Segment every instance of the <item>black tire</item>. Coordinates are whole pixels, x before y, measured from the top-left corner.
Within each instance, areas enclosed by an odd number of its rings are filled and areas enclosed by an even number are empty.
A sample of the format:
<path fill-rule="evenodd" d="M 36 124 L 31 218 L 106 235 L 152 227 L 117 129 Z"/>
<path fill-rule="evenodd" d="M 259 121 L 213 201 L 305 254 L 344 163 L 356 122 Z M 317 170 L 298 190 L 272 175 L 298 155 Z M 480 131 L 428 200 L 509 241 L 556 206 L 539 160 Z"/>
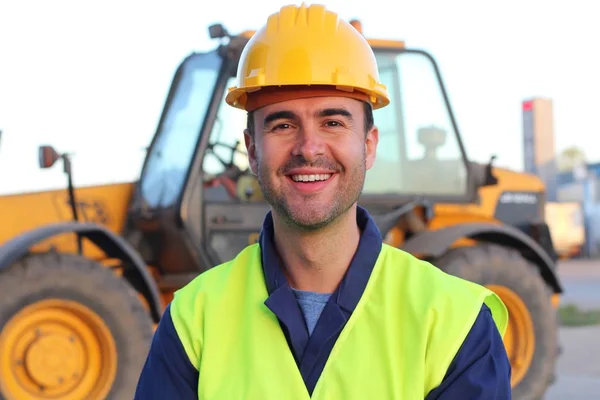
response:
<path fill-rule="evenodd" d="M 50 298 L 75 301 L 95 312 L 108 327 L 113 337 L 118 361 L 116 375 L 107 399 L 120 399 L 133 398 L 137 382 L 150 345 L 153 333 L 153 322 L 147 309 L 138 296 L 137 291 L 130 286 L 128 282 L 97 262 L 76 255 L 68 254 L 45 253 L 30 256 L 0 272 L 0 327 L 4 328 L 12 316 L 28 305 Z M 4 393 L 5 397 L 12 398 L 9 394 Z M 0 354 L 8 349 L 0 349 Z"/>
<path fill-rule="evenodd" d="M 524 258 L 517 250 L 492 244 L 482 244 L 477 246 L 453 249 L 433 263 L 448 273 L 482 285 L 502 285 L 514 291 L 524 303 L 532 318 L 535 341 L 535 349 L 531 363 L 524 377 L 513 389 L 513 398 L 517 400 L 537 400 L 542 398 L 548 387 L 553 382 L 556 362 L 558 354 L 558 324 L 556 310 L 551 306 L 550 296 L 551 292 L 549 287 L 542 278 L 536 265 Z"/>

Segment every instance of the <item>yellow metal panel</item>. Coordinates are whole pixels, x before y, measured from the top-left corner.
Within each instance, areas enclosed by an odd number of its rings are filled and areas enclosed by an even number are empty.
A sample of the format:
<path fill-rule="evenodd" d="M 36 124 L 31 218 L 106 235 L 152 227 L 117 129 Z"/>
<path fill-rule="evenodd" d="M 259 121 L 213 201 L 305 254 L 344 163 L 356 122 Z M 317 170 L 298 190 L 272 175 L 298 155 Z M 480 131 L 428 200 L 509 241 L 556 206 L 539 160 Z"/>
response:
<path fill-rule="evenodd" d="M 371 47 L 375 50 L 382 49 L 397 49 L 399 50 L 405 48 L 405 42 L 396 40 L 376 39 L 367 39 L 367 41 Z"/>
<path fill-rule="evenodd" d="M 0 245 L 10 239 L 25 232 L 50 224 L 72 220 L 67 190 L 54 190 L 42 192 L 0 196 Z M 119 184 L 82 187 L 75 189 L 80 221 L 98 223 L 106 226 L 112 231 L 117 233 L 121 231 L 127 214 L 127 208 L 132 194 L 133 186 L 132 182 Z M 33 251 L 44 251 L 52 247 L 65 252 L 75 252 L 77 249 L 74 234 L 63 234 L 45 241 L 34 247 Z M 93 245 L 85 244 L 84 249 L 88 255 L 94 258 L 101 254 Z"/>

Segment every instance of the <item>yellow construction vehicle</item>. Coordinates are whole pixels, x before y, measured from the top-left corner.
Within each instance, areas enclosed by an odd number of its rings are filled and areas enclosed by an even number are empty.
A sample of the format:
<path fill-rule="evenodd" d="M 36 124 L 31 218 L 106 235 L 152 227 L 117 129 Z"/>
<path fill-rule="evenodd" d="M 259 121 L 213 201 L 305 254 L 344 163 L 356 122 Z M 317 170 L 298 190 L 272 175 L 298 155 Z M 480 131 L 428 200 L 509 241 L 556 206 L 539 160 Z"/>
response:
<path fill-rule="evenodd" d="M 178 66 L 155 134 L 148 151 L 139 180 L 130 183 L 73 188 L 70 157 L 47 145 L 39 148 L 40 167 L 47 168 L 62 164 L 67 177 L 67 189 L 1 197 L 0 267 L 0 396 L 9 399 L 78 399 L 131 398 L 153 334 L 153 330 L 173 292 L 204 271 L 228 259 L 255 240 L 269 206 L 263 201 L 255 176 L 249 171 L 242 136 L 246 121 L 245 113 L 225 105 L 224 97 L 235 76 L 239 57 L 252 32 L 231 36 L 220 24 L 209 28 L 210 36 L 221 43 L 212 51 L 191 54 Z M 393 100 L 390 106 L 374 112 L 381 138 L 375 166 L 369 171 L 360 203 L 372 213 L 386 241 L 428 260 L 450 273 L 487 285 L 499 293 L 509 308 L 511 320 L 505 340 L 513 367 L 514 398 L 541 397 L 552 378 L 557 350 L 557 327 L 552 298 L 561 293 L 550 237 L 543 218 L 544 188 L 537 178 L 468 161 L 438 68 L 427 52 L 405 48 L 403 41 L 369 40 L 378 60 L 381 76 Z M 508 220 L 521 213 L 517 224 Z"/>

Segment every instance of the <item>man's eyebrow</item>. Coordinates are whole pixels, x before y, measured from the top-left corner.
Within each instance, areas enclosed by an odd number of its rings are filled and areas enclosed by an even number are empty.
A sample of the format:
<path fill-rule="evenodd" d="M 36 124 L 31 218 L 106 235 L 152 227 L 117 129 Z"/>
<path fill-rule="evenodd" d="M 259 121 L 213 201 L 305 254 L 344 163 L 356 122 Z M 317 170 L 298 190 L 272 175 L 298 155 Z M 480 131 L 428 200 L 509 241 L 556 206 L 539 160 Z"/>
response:
<path fill-rule="evenodd" d="M 328 108 L 326 109 L 320 110 L 317 114 L 318 117 L 342 116 L 346 117 L 351 120 L 353 119 L 352 114 L 347 110 L 343 108 Z"/>
<path fill-rule="evenodd" d="M 296 118 L 296 114 L 290 111 L 284 111 L 286 110 L 282 111 L 279 111 L 268 114 L 264 119 L 264 125 L 266 125 L 269 123 L 279 119 L 294 119 Z"/>

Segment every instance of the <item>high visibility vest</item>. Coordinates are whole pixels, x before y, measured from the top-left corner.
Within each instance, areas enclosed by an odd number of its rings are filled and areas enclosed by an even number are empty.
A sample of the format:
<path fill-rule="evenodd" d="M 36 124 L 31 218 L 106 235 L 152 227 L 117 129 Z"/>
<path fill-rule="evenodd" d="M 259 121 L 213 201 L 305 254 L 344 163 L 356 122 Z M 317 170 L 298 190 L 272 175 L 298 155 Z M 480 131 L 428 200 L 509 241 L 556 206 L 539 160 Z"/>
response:
<path fill-rule="evenodd" d="M 501 336 L 505 333 L 508 317 L 506 307 L 494 293 L 483 287 L 447 274 L 430 264 L 407 253 L 384 244 L 361 299 L 340 334 L 311 396 L 308 392 L 277 318 L 264 304 L 268 296 L 263 274 L 259 243 L 247 247 L 234 259 L 205 272 L 177 292 L 171 304 L 171 314 L 175 328 L 191 362 L 199 371 L 198 399 L 307 400 L 422 399 L 442 382 L 448 368 L 478 315 L 483 302 L 489 306 Z"/>

